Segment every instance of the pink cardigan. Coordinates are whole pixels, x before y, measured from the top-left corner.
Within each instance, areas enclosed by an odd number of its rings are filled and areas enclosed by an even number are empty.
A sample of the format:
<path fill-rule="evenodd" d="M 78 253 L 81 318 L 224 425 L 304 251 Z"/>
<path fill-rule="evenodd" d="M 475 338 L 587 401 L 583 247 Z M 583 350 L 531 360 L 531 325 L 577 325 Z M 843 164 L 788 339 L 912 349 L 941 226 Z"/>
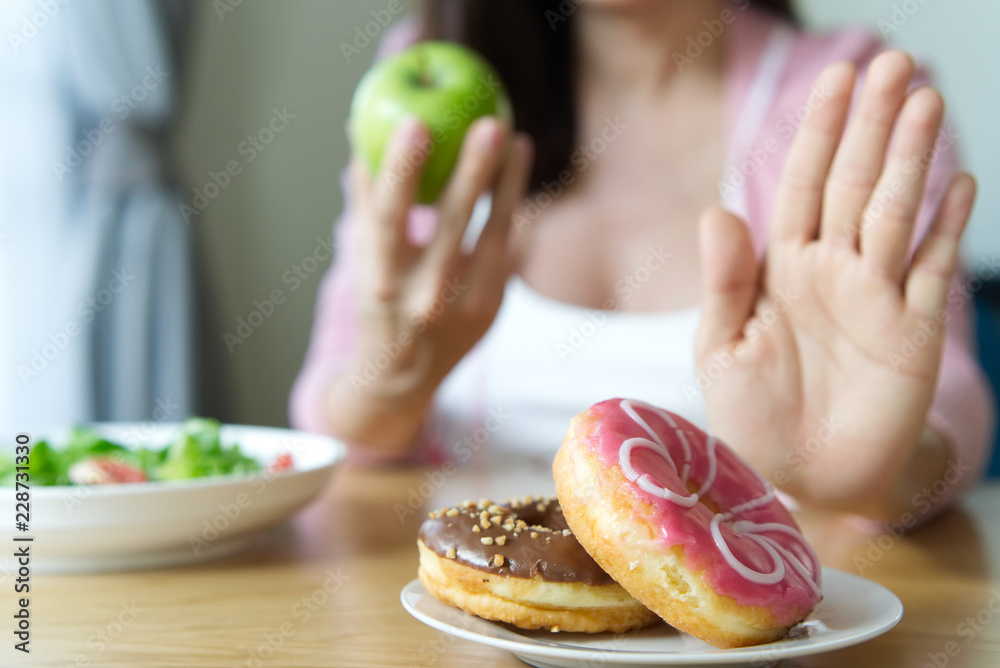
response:
<path fill-rule="evenodd" d="M 793 33 L 784 66 L 762 121 L 746 148 L 750 152 L 768 147 L 770 154 L 746 181 L 744 205 L 756 249 L 763 252 L 781 169 L 793 137 L 795 114 L 803 108 L 815 78 L 827 64 L 847 60 L 862 68 L 884 47 L 876 38 L 863 30 L 845 30 L 830 34 Z M 956 277 L 948 305 L 949 315 L 943 365 L 928 422 L 951 444 L 955 464 L 967 468 L 956 483 L 930 495 L 936 508 L 980 478 L 994 424 L 991 392 L 978 365 L 972 335 L 973 304 L 963 291 L 964 275 Z M 355 220 L 346 187 L 347 199 L 344 213 L 334 226 L 339 258 L 321 284 L 312 336 L 305 362 L 293 389 L 290 402 L 291 423 L 299 430 L 329 432 L 323 405 L 325 390 L 330 380 L 351 353 L 357 336 L 354 282 L 356 259 L 353 253 Z M 731 136 L 736 128 L 772 32 L 780 24 L 771 16 L 751 10 L 740 14 L 724 35 L 726 41 L 727 118 Z M 947 133 L 931 170 L 927 192 L 914 243 L 926 232 L 934 209 L 958 164 L 953 135 Z M 386 35 L 377 57 L 400 49 L 417 40 L 417 24 L 404 21 Z M 428 239 L 434 227 L 432 210 L 418 207 L 410 218 L 410 235 L 417 244 Z M 920 73 L 917 83 L 927 83 L 926 74 Z M 923 502 L 914 499 L 913 506 L 919 511 Z"/>

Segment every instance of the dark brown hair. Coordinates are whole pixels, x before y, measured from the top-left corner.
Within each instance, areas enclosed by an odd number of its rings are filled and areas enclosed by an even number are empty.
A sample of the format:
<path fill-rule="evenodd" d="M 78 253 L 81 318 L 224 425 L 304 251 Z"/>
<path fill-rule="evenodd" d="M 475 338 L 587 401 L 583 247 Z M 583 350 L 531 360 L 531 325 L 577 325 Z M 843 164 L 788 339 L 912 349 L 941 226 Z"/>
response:
<path fill-rule="evenodd" d="M 423 35 L 425 39 L 446 40 L 463 44 L 480 53 L 492 63 L 508 88 L 518 129 L 530 135 L 535 143 L 536 155 L 530 188 L 535 191 L 544 182 L 556 180 L 560 172 L 568 167 L 576 136 L 576 119 L 573 72 L 572 25 L 578 0 L 424 0 Z M 750 5 L 776 14 L 791 22 L 797 21 L 789 0 L 749 0 Z"/>

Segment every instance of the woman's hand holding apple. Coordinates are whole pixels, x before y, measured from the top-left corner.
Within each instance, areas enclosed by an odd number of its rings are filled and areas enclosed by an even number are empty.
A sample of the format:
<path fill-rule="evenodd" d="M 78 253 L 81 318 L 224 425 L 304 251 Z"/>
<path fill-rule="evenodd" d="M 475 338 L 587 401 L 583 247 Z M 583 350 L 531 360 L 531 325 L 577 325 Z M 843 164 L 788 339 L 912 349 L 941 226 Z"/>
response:
<path fill-rule="evenodd" d="M 417 435 L 437 385 L 488 329 L 499 308 L 509 273 L 507 240 L 512 213 L 523 198 L 532 158 L 531 140 L 524 136 L 513 137 L 505 124 L 490 116 L 475 121 L 465 136 L 458 163 L 436 205 L 437 220 L 433 237 L 426 246 L 418 246 L 407 237 L 407 219 L 416 197 L 429 138 L 426 126 L 412 118 L 399 123 L 387 148 L 379 171 L 373 179 L 356 159 L 352 165 L 352 188 L 357 211 L 358 256 L 358 343 L 352 366 L 337 378 L 329 400 L 329 411 L 335 413 L 341 436 L 384 452 L 403 453 Z M 488 191 L 492 193 L 491 214 L 473 250 L 467 254 L 460 245 L 477 199 Z M 367 362 L 379 357 L 380 369 L 375 379 L 362 375 Z M 392 414 L 393 420 L 377 419 L 384 414 Z"/>

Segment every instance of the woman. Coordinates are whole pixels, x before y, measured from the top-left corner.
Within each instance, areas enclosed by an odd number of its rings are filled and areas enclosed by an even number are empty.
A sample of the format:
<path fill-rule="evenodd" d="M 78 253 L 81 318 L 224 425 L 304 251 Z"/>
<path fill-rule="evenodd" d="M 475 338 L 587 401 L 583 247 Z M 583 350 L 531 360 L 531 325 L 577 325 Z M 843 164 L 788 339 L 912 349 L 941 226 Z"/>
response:
<path fill-rule="evenodd" d="M 462 462 L 482 447 L 554 452 L 571 416 L 601 398 L 632 395 L 699 421 L 752 462 L 767 480 L 804 503 L 881 520 L 912 512 L 924 519 L 978 476 L 992 422 L 989 393 L 970 349 L 967 297 L 953 290 L 959 241 L 974 200 L 975 181 L 955 172 L 954 136 L 942 130 L 943 102 L 904 53 L 880 51 L 877 41 L 857 31 L 814 37 L 794 31 L 787 2 L 596 0 L 586 3 L 429 2 L 422 37 L 464 40 L 493 61 L 510 88 L 520 132 L 512 136 L 494 119 L 479 120 L 467 133 L 460 162 L 435 212 L 411 208 L 418 174 L 404 168 L 428 133 L 416 122 L 402 123 L 374 180 L 353 167 L 349 210 L 339 228 L 342 256 L 323 288 L 311 349 L 292 399 L 293 419 L 299 427 L 337 434 L 371 457 L 403 457 L 433 443 L 445 457 Z M 463 251 L 463 236 L 478 196 L 492 192 L 492 210 L 473 251 Z M 384 174 L 409 175 L 396 187 Z"/>

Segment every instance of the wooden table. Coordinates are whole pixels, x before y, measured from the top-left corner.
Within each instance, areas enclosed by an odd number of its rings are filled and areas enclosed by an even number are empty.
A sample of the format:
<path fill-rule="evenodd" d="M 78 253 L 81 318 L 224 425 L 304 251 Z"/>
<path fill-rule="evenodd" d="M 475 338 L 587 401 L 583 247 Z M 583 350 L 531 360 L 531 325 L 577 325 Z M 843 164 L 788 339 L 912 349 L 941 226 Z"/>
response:
<path fill-rule="evenodd" d="M 414 540 L 423 511 L 399 519 L 398 512 L 432 488 L 433 472 L 416 470 L 382 472 L 346 467 L 340 467 L 323 496 L 291 522 L 265 536 L 255 547 L 237 557 L 201 566 L 105 575 L 33 576 L 33 634 L 29 658 L 11 649 L 10 618 L 4 625 L 1 666 L 523 666 L 510 654 L 444 635 L 412 619 L 399 604 L 399 590 L 416 575 L 417 559 Z M 899 626 L 884 636 L 853 648 L 787 662 L 795 666 L 935 666 L 1000 666 L 1000 621 L 988 609 L 1000 610 L 1000 484 L 979 488 L 956 510 L 900 540 L 879 539 L 830 518 L 806 517 L 802 520 L 825 565 L 864 575 L 894 590 L 907 610 Z M 492 491 L 504 487 L 503 475 L 457 474 L 434 491 L 439 497 L 474 489 Z M 507 478 L 513 493 L 520 493 L 524 476 Z M 976 632 L 964 619 L 978 616 L 987 622 Z M 4 610 L 12 610 L 9 591 L 5 584 Z"/>

